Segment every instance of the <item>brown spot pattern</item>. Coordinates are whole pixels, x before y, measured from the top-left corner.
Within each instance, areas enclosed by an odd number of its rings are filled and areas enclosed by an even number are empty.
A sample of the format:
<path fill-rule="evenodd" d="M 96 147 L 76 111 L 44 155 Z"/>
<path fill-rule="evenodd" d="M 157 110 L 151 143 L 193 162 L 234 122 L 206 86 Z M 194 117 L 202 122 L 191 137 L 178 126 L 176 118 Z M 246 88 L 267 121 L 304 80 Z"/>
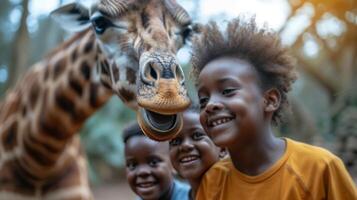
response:
<path fill-rule="evenodd" d="M 71 164 L 67 166 L 59 172 L 56 176 L 46 183 L 43 187 L 43 192 L 45 193 L 49 193 L 49 192 L 58 190 L 58 188 L 63 188 L 67 187 L 80 185 L 79 174 L 80 174 L 80 170 L 78 166 L 77 162 L 73 161 Z"/>
<path fill-rule="evenodd" d="M 80 68 L 82 74 L 86 80 L 89 80 L 90 78 L 90 74 L 91 76 L 90 72 L 90 68 L 89 64 L 85 61 L 83 61 Z"/>
<path fill-rule="evenodd" d="M 113 64 L 112 69 L 113 67 L 113 72 L 114 82 L 117 82 L 120 78 L 119 68 L 118 68 L 116 64 Z"/>
<path fill-rule="evenodd" d="M 120 88 L 119 91 L 120 95 L 123 99 L 125 101 L 129 102 L 134 100 L 135 98 L 135 94 L 129 90 L 128 90 L 124 88 Z"/>
<path fill-rule="evenodd" d="M 46 151 L 47 151 L 53 154 L 59 154 L 62 150 L 61 148 L 55 147 L 50 145 L 50 144 L 43 142 L 42 142 L 37 138 L 42 136 L 37 136 L 36 138 L 33 134 L 32 128 L 32 124 L 28 122 L 26 130 L 30 131 L 26 134 L 27 138 L 26 136 L 25 140 L 29 140 L 29 142 L 42 147 L 46 149 Z"/>
<path fill-rule="evenodd" d="M 66 58 L 64 58 L 60 59 L 54 66 L 53 73 L 53 79 L 56 80 L 64 71 L 66 67 L 67 63 L 67 62 Z"/>
<path fill-rule="evenodd" d="M 25 117 L 27 113 L 27 109 L 26 105 L 23 105 L 22 110 L 22 116 L 24 116 Z"/>
<path fill-rule="evenodd" d="M 55 93 L 55 97 L 56 105 L 62 110 L 70 114 L 74 111 L 75 105 L 73 101 L 73 100 L 68 97 L 62 92 L 58 90 Z"/>
<path fill-rule="evenodd" d="M 35 81 L 32 86 L 30 92 L 29 99 L 30 107 L 33 108 L 34 108 L 37 102 L 39 95 L 40 90 L 38 80 L 35 80 Z"/>
<path fill-rule="evenodd" d="M 95 108 L 99 106 L 97 102 L 98 90 L 98 85 L 93 83 L 91 83 L 90 88 L 90 93 L 89 102 L 92 107 Z"/>
<path fill-rule="evenodd" d="M 1 189 L 7 191 L 19 193 L 25 195 L 35 195 L 35 188 L 33 184 L 28 181 L 29 176 L 28 178 L 25 174 L 23 169 L 19 167 L 18 163 L 15 161 L 9 161 L 4 164 L 0 169 L 0 174 L 2 174 L 2 176 L 0 176 L 0 181 Z"/>
<path fill-rule="evenodd" d="M 90 52 L 93 48 L 94 44 L 93 41 L 89 40 L 85 45 L 84 49 L 84 53 L 86 54 Z"/>
<path fill-rule="evenodd" d="M 144 29 L 146 29 L 149 25 L 149 18 L 147 13 L 146 12 L 142 12 L 140 16 L 141 16 L 142 26 L 143 24 Z"/>
<path fill-rule="evenodd" d="M 102 79 L 101 78 L 101 82 L 105 88 L 110 89 L 112 89 L 110 84 L 109 83 Z"/>
<path fill-rule="evenodd" d="M 56 157 L 50 156 L 49 155 L 49 154 L 40 149 L 40 147 L 34 143 L 30 141 L 25 139 L 23 145 L 24 143 L 24 148 L 27 155 L 28 155 L 37 163 L 38 163 L 43 166 L 50 166 L 54 165 L 56 161 Z"/>
<path fill-rule="evenodd" d="M 133 69 L 128 67 L 126 70 L 126 77 L 129 83 L 131 84 L 135 84 L 136 82 L 136 73 Z"/>
<path fill-rule="evenodd" d="M 102 62 L 101 60 L 102 73 L 107 75 L 110 76 L 109 68 L 109 64 L 107 60 L 103 60 Z"/>
<path fill-rule="evenodd" d="M 69 85 L 72 90 L 74 90 L 77 95 L 81 96 L 83 93 L 83 89 L 80 82 L 78 82 L 80 81 L 74 78 L 76 77 L 70 76 L 69 79 Z"/>
<path fill-rule="evenodd" d="M 71 55 L 71 61 L 74 62 L 76 61 L 78 55 L 77 50 L 78 49 L 74 49 Z"/>
<path fill-rule="evenodd" d="M 44 77 L 44 81 L 47 81 L 49 77 L 50 71 L 49 73 L 50 69 L 49 66 L 46 66 L 45 68 Z"/>
<path fill-rule="evenodd" d="M 3 144 L 5 151 L 9 151 L 13 149 L 17 144 L 18 126 L 18 125 L 17 121 L 14 121 L 9 127 L 8 129 L 3 132 L 2 137 Z"/>
<path fill-rule="evenodd" d="M 71 114 L 73 114 L 72 117 L 73 123 L 76 124 L 84 122 L 88 115 L 85 113 L 86 112 L 78 109 L 76 110 Z"/>
<path fill-rule="evenodd" d="M 71 136 L 71 135 L 66 134 L 67 132 L 66 127 L 60 125 L 58 122 L 61 121 L 60 116 L 54 115 L 47 111 L 46 109 L 48 109 L 46 103 L 47 105 L 48 90 L 45 90 L 43 98 L 43 105 L 41 109 L 39 123 L 42 133 L 52 138 L 59 140 L 64 140 Z"/>

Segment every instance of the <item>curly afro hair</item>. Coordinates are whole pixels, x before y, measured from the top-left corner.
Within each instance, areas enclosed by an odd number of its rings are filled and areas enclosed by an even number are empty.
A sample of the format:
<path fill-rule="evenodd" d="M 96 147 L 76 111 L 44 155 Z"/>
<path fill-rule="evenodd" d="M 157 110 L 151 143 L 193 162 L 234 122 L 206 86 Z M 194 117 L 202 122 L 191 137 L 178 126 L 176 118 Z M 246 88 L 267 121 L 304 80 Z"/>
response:
<path fill-rule="evenodd" d="M 260 79 L 259 83 L 263 91 L 265 91 L 271 88 L 275 88 L 280 92 L 281 100 L 280 108 L 273 114 L 272 121 L 276 126 L 281 120 L 281 111 L 288 103 L 287 94 L 290 89 L 292 84 L 296 79 L 295 63 L 293 58 L 289 55 L 287 49 L 282 46 L 280 39 L 277 33 L 263 28 L 258 28 L 255 22 L 255 17 L 245 21 L 238 17 L 228 22 L 225 32 L 220 31 L 217 23 L 212 21 L 201 28 L 201 33 L 197 35 L 193 38 L 193 49 L 191 62 L 193 66 L 191 74 L 196 84 L 199 75 L 203 68 L 210 62 L 221 57 L 233 57 L 246 60 L 254 66 Z"/>

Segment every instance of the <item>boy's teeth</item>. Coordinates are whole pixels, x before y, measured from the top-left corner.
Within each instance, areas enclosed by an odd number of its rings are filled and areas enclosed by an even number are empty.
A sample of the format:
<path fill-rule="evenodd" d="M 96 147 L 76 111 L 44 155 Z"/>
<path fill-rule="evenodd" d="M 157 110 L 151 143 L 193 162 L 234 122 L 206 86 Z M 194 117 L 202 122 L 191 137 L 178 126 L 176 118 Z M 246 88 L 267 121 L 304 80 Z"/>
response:
<path fill-rule="evenodd" d="M 215 126 L 219 125 L 223 123 L 225 123 L 231 120 L 230 118 L 222 118 L 224 119 L 219 119 L 212 122 L 212 125 Z"/>
<path fill-rule="evenodd" d="M 151 183 L 143 183 L 139 184 L 139 187 L 145 187 L 143 188 L 148 187 L 149 187 L 153 185 L 153 183 L 149 182 Z"/>
<path fill-rule="evenodd" d="M 186 157 L 185 156 L 182 160 L 181 158 L 181 162 L 189 162 L 196 159 L 196 156 L 190 156 Z"/>

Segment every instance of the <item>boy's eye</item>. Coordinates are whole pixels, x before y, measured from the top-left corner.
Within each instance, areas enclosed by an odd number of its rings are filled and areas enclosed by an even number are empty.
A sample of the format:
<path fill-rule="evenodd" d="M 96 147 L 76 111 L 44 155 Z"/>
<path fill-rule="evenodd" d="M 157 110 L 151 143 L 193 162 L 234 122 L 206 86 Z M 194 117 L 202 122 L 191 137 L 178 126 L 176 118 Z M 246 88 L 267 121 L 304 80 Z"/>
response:
<path fill-rule="evenodd" d="M 161 160 L 155 159 L 153 159 L 149 161 L 149 166 L 154 167 L 156 167 L 160 161 Z"/>
<path fill-rule="evenodd" d="M 222 93 L 224 95 L 228 95 L 235 91 L 237 89 L 233 88 L 227 88 L 223 90 Z"/>
<path fill-rule="evenodd" d="M 201 109 L 205 107 L 209 99 L 208 97 L 200 97 L 199 100 L 200 107 Z"/>
<path fill-rule="evenodd" d="M 181 144 L 181 139 L 179 138 L 176 138 L 172 139 L 169 143 L 170 146 L 176 146 Z"/>
<path fill-rule="evenodd" d="M 195 140 L 199 140 L 206 134 L 204 134 L 200 132 L 194 132 L 192 136 L 192 139 Z"/>
<path fill-rule="evenodd" d="M 136 167 L 136 163 L 132 162 L 128 162 L 126 165 L 126 167 L 130 170 L 134 170 Z"/>

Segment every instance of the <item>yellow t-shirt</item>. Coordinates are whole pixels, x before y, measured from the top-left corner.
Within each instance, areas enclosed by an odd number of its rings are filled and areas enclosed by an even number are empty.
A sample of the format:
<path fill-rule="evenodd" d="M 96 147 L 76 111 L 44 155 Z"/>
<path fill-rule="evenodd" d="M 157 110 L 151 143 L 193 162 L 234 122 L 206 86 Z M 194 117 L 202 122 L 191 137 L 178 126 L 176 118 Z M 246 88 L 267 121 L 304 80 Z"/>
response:
<path fill-rule="evenodd" d="M 340 159 L 325 149 L 294 141 L 290 139 L 286 139 L 287 143 L 287 147 L 283 156 L 269 169 L 260 175 L 254 176 L 248 176 L 236 170 L 230 158 L 218 162 L 209 169 L 204 176 L 196 195 L 196 200 L 286 200 L 309 199 L 320 200 L 324 199 L 343 200 L 357 200 L 357 191 L 355 185 Z"/>

